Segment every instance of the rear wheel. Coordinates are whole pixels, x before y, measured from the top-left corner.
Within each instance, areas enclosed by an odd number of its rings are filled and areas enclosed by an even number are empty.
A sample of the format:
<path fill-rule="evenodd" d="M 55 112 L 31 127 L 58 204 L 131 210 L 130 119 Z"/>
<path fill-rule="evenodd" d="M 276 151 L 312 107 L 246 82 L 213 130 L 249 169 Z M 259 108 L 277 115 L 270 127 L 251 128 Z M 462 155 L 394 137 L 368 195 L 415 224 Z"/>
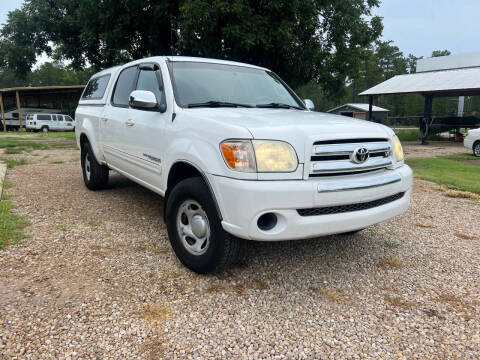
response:
<path fill-rule="evenodd" d="M 45 133 L 49 132 L 49 130 L 48 126 L 43 126 L 41 129 L 41 131 Z"/>
<path fill-rule="evenodd" d="M 91 190 L 97 190 L 102 189 L 106 187 L 108 183 L 109 171 L 108 167 L 97 162 L 90 145 L 87 141 L 82 147 L 81 156 L 81 163 L 83 175 L 84 182 L 87 188 Z"/>
<path fill-rule="evenodd" d="M 223 228 L 216 207 L 208 188 L 201 177 L 195 177 L 186 179 L 178 183 L 173 189 L 167 200 L 166 213 L 166 221 L 170 242 L 175 253 L 181 262 L 192 271 L 203 274 L 211 273 L 230 266 L 240 259 L 245 245 L 245 241 L 237 238 L 226 232 Z"/>
<path fill-rule="evenodd" d="M 472 150 L 473 148 L 473 155 L 477 157 L 480 157 L 480 141 L 476 141 L 473 145 Z"/>

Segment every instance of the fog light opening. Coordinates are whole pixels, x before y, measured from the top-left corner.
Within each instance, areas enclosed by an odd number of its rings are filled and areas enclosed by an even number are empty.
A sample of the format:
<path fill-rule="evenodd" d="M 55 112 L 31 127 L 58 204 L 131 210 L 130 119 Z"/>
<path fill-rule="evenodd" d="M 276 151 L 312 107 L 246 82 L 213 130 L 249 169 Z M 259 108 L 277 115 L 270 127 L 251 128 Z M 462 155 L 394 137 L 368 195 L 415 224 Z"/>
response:
<path fill-rule="evenodd" d="M 276 226 L 278 221 L 277 216 L 273 213 L 265 213 L 258 218 L 257 225 L 260 230 L 264 231 L 268 231 L 272 229 Z"/>

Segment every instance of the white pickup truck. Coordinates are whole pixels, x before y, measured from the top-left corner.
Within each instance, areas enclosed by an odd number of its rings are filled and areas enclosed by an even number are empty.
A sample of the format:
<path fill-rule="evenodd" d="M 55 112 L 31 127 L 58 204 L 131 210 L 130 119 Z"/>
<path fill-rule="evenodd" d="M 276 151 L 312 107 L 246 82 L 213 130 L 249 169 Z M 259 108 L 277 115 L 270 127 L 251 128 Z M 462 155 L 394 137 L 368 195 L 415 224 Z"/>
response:
<path fill-rule="evenodd" d="M 210 59 L 181 57 L 153 57 L 136 61 L 95 74 L 88 83 L 76 111 L 76 139 L 80 149 L 84 182 L 89 189 L 95 190 L 107 187 L 109 171 L 113 170 L 164 197 L 164 216 L 172 248 L 185 266 L 198 273 L 209 273 L 230 265 L 239 258 L 246 240 L 271 241 L 311 238 L 330 234 L 351 233 L 403 213 L 409 206 L 412 183 L 412 170 L 405 164 L 402 146 L 391 129 L 376 123 L 311 111 L 313 104 L 308 100 L 303 101 L 275 74 L 266 68 L 240 63 Z"/>

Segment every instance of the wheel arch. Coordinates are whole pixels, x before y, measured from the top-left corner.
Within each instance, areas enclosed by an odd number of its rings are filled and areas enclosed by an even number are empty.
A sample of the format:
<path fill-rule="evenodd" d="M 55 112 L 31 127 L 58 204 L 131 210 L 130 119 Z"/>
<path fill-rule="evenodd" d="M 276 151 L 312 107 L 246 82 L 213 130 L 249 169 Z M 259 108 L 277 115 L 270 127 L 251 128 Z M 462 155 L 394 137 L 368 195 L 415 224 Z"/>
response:
<path fill-rule="evenodd" d="M 222 216 L 215 194 L 211 185 L 204 171 L 199 167 L 195 164 L 190 161 L 186 160 L 178 160 L 174 162 L 170 168 L 167 179 L 167 187 L 165 193 L 163 210 L 163 216 L 165 221 L 166 215 L 166 207 L 169 195 L 175 186 L 177 184 L 181 181 L 193 177 L 201 177 L 209 190 L 211 196 L 215 205 L 220 220 L 222 220 Z"/>
<path fill-rule="evenodd" d="M 472 145 L 472 153 L 475 155 L 473 156 L 478 156 L 475 153 L 475 148 L 477 144 L 480 144 L 480 139 L 476 140 L 475 140 Z"/>

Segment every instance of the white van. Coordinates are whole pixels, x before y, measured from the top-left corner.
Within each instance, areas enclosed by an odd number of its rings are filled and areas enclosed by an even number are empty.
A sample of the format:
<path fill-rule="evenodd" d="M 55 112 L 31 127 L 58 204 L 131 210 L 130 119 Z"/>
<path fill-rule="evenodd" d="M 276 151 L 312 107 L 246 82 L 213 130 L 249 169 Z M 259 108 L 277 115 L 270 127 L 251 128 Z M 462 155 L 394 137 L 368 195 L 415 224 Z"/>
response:
<path fill-rule="evenodd" d="M 75 122 L 69 115 L 55 114 L 45 114 L 28 114 L 26 118 L 26 127 L 27 131 L 40 131 L 44 132 L 53 131 L 75 131 Z"/>
<path fill-rule="evenodd" d="M 7 130 L 18 130 L 20 126 L 18 109 L 15 106 L 5 109 L 5 119 Z M 26 107 L 21 109 L 22 117 L 22 123 L 25 128 L 26 124 L 26 119 L 29 115 L 37 113 L 48 114 L 60 114 L 62 110 L 56 109 L 34 108 Z M 3 123 L 1 128 L 3 131 Z"/>

